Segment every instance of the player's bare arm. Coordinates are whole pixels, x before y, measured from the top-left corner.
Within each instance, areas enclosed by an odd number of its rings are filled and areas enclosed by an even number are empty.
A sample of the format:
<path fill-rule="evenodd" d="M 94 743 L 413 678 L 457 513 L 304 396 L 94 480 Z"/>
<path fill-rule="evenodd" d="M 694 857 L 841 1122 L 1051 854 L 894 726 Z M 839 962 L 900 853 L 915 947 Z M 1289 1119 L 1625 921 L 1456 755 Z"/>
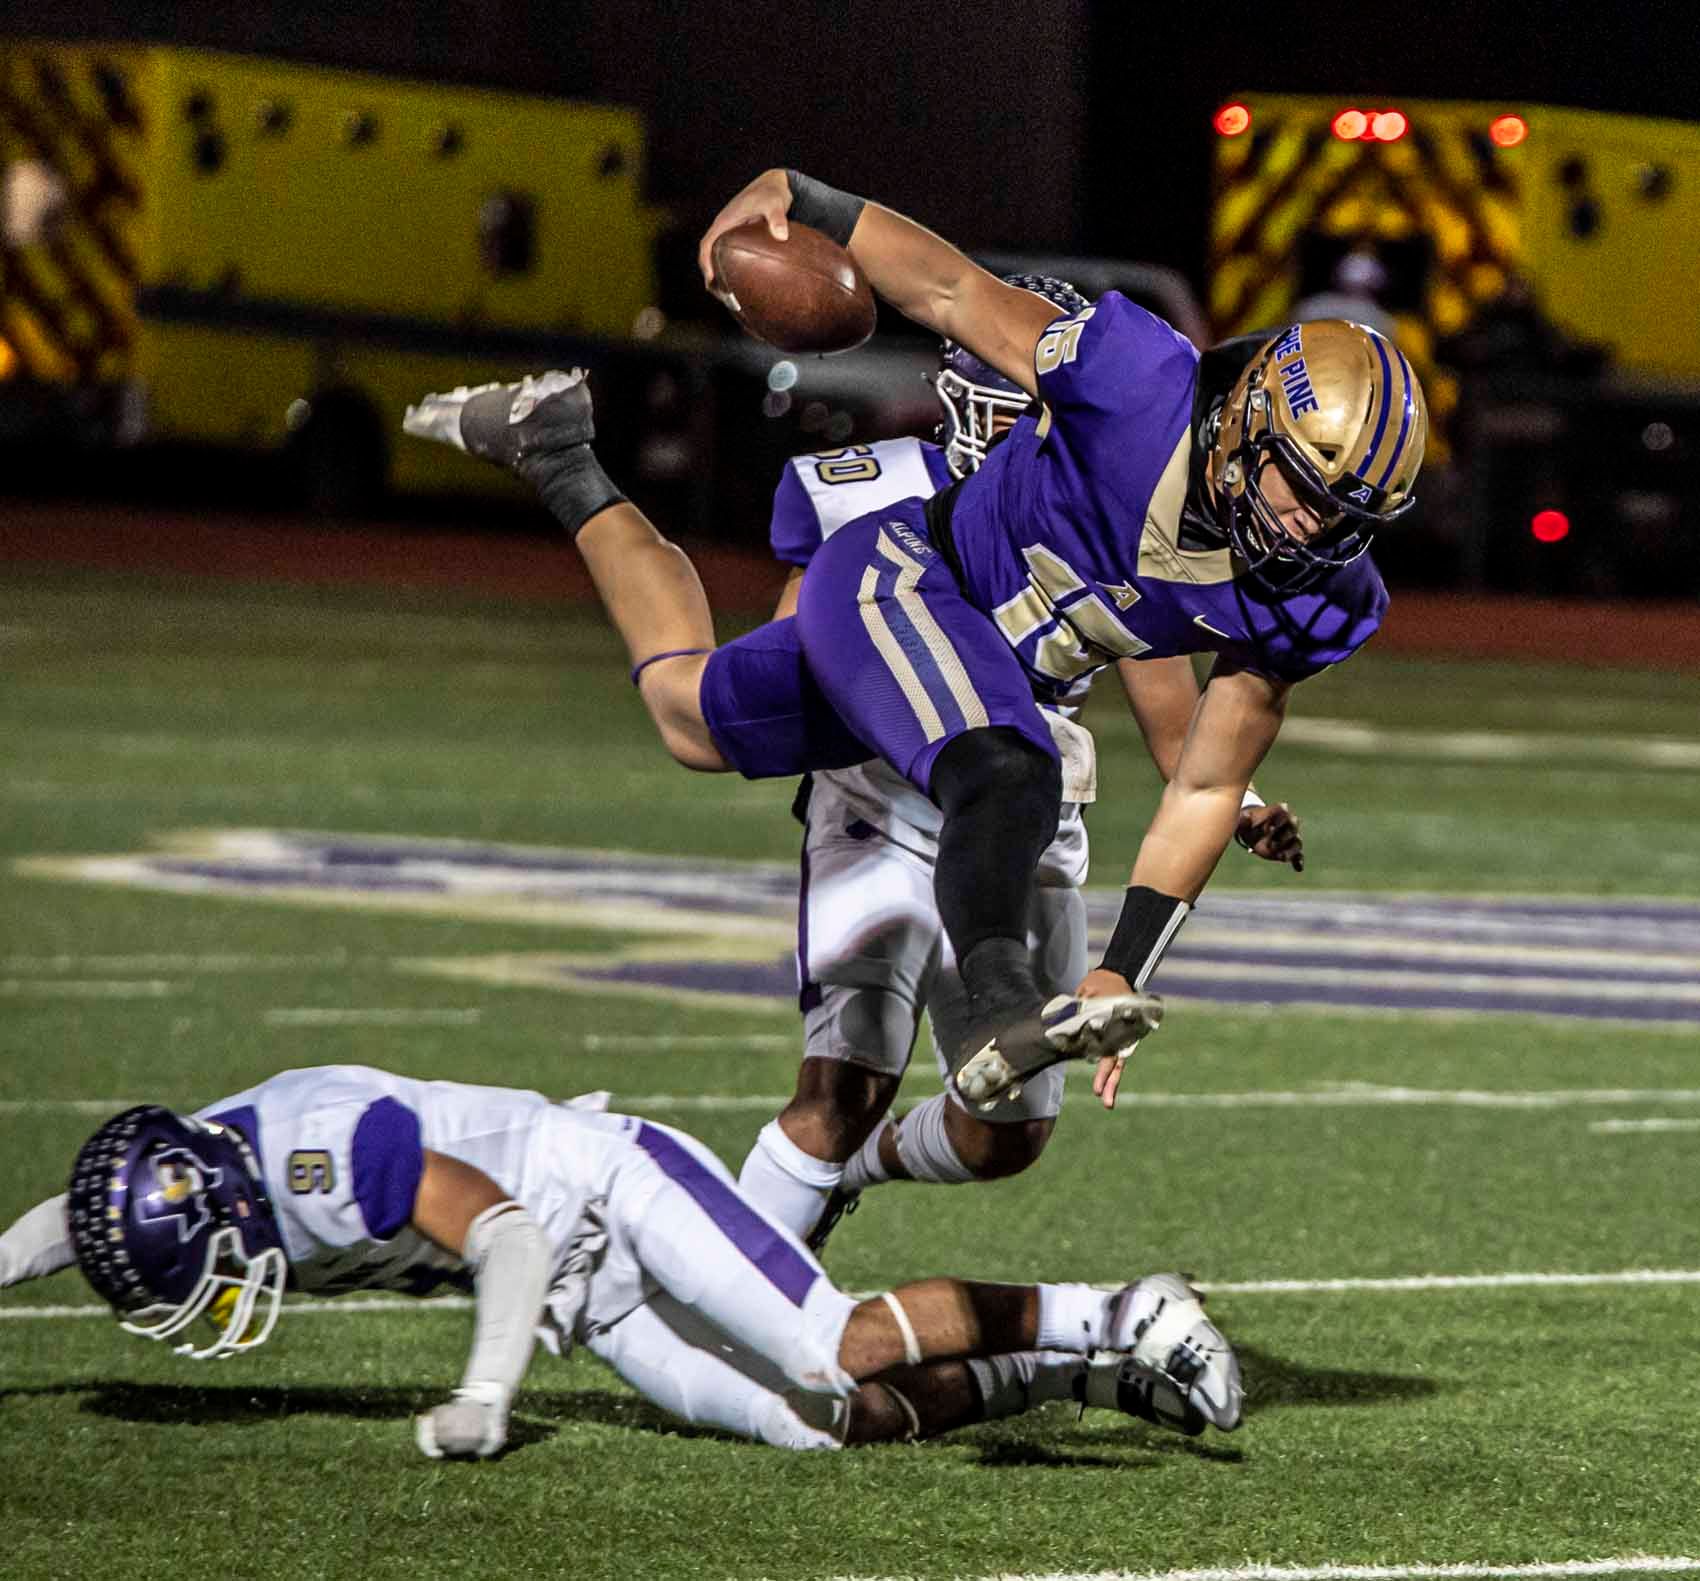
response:
<path fill-rule="evenodd" d="M 550 1258 L 544 1237 L 527 1211 L 479 1168 L 427 1149 L 411 1220 L 413 1228 L 464 1261 L 473 1270 L 475 1295 L 474 1341 L 463 1376 L 451 1399 L 418 1419 L 415 1432 L 421 1451 L 432 1457 L 484 1458 L 498 1452 L 505 1442 L 509 1404 L 528 1366 L 550 1271 Z"/>
<path fill-rule="evenodd" d="M 772 618 L 776 620 L 788 618 L 796 613 L 804 572 L 802 567 L 793 567 L 788 574 L 779 596 Z"/>
<path fill-rule="evenodd" d="M 1178 656 L 1140 661 L 1128 659 L 1118 660 L 1116 669 L 1126 700 L 1153 762 L 1166 784 L 1173 778 L 1201 694 L 1190 656 Z"/>
<path fill-rule="evenodd" d="M 1126 993 L 1130 986 L 1143 988 L 1237 830 L 1246 788 L 1279 731 L 1291 685 L 1220 660 L 1204 689 L 1176 765 L 1136 860 L 1121 914 L 1101 966 L 1088 974 L 1076 991 L 1083 997 Z M 1131 1047 L 1099 1060 L 1093 1088 L 1106 1108 L 1112 1108 Z"/>
<path fill-rule="evenodd" d="M 1192 903 L 1203 889 L 1237 827 L 1243 796 L 1256 770 L 1279 733 L 1291 685 L 1253 671 L 1219 662 L 1203 691 L 1178 762 L 1136 859 L 1130 883 L 1147 886 Z"/>
<path fill-rule="evenodd" d="M 1201 693 L 1188 655 L 1156 660 L 1120 660 L 1116 667 L 1127 701 L 1150 754 L 1166 783 L 1173 778 Z M 1298 872 L 1303 871 L 1304 855 L 1300 820 L 1287 803 L 1264 804 L 1249 785 L 1244 795 L 1234 838 L 1243 848 L 1262 859 L 1289 864 Z"/>
<path fill-rule="evenodd" d="M 1033 358 L 1040 334 L 1058 317 L 1055 306 L 1031 292 L 1010 286 L 976 265 L 957 248 L 913 221 L 879 205 L 851 199 L 861 207 L 844 241 L 876 292 L 913 321 L 967 347 L 1031 395 L 1037 392 Z M 764 171 L 721 210 L 705 233 L 699 248 L 699 266 L 708 289 L 716 289 L 711 259 L 714 240 L 726 230 L 753 219 L 764 219 L 774 237 L 785 238 L 797 199 L 785 169 Z"/>

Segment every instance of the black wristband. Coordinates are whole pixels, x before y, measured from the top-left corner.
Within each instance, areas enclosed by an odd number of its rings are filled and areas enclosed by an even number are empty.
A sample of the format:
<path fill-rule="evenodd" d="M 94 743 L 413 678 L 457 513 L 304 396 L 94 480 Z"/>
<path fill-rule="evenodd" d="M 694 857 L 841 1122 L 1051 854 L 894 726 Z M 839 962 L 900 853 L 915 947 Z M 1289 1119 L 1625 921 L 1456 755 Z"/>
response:
<path fill-rule="evenodd" d="M 1102 967 L 1123 975 L 1135 989 L 1143 988 L 1190 910 L 1188 902 L 1145 886 L 1131 886 L 1125 892 L 1123 907 L 1101 963 Z"/>
<path fill-rule="evenodd" d="M 827 185 L 792 169 L 786 169 L 786 176 L 793 196 L 788 217 L 820 231 L 841 246 L 847 246 L 867 201 Z"/>

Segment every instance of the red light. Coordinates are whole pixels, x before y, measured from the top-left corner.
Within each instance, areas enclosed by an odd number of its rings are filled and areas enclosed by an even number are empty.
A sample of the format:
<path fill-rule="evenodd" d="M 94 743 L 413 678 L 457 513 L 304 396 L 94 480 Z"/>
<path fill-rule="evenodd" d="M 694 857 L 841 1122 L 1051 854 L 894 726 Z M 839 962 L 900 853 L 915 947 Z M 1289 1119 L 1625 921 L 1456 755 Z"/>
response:
<path fill-rule="evenodd" d="M 1373 139 L 1385 142 L 1394 142 L 1404 136 L 1408 128 L 1408 121 L 1404 114 L 1396 110 L 1376 111 L 1370 119 L 1370 131 Z"/>
<path fill-rule="evenodd" d="M 1369 128 L 1369 120 L 1362 110 L 1355 109 L 1346 109 L 1339 112 L 1332 121 L 1331 130 L 1336 138 L 1347 141 L 1360 140 Z"/>
<path fill-rule="evenodd" d="M 1539 542 L 1549 544 L 1560 542 L 1569 535 L 1571 524 L 1567 514 L 1555 509 L 1544 509 L 1535 513 L 1530 522 L 1531 535 Z"/>
<path fill-rule="evenodd" d="M 1239 103 L 1230 103 L 1217 111 L 1213 119 L 1213 126 L 1217 133 L 1226 137 L 1232 137 L 1240 135 L 1250 127 L 1252 116 L 1248 107 Z"/>
<path fill-rule="evenodd" d="M 1520 116 L 1513 114 L 1505 114 L 1494 119 L 1489 125 L 1489 135 L 1494 144 L 1503 148 L 1514 147 L 1523 142 L 1529 133 L 1526 121 Z"/>

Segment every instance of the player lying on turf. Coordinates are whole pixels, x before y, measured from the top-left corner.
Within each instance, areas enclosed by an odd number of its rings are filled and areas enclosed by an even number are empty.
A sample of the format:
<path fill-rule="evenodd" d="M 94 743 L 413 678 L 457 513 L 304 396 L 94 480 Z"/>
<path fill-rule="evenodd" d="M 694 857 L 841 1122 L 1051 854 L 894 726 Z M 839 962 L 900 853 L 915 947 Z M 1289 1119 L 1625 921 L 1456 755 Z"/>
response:
<path fill-rule="evenodd" d="M 1242 1393 L 1236 1357 L 1179 1275 L 1153 1275 L 1108 1294 L 1076 1284 L 1013 1286 L 930 1278 L 861 1302 L 836 1289 L 804 1245 L 746 1201 L 709 1148 L 672 1128 L 524 1091 L 412 1080 L 361 1066 L 289 1071 L 184 1117 L 154 1105 L 128 1109 L 99 1128 L 77 1154 L 67 1193 L 36 1206 L 0 1236 L 0 1288 L 77 1265 L 129 1330 L 201 1359 L 252 1349 L 270 1336 L 286 1289 L 322 1296 L 378 1288 L 423 1295 L 443 1282 L 470 1284 L 475 1298 L 473 1349 L 453 1398 L 416 1421 L 417 1443 L 428 1456 L 491 1456 L 505 1444 L 509 1410 L 538 1338 L 558 1353 L 581 1341 L 649 1400 L 686 1420 L 796 1450 L 922 1437 L 1059 1398 L 1109 1406 L 1187 1433 L 1239 1425 Z"/>
<path fill-rule="evenodd" d="M 1387 593 L 1365 553 L 1372 531 L 1407 515 L 1426 437 L 1426 411 L 1415 375 L 1395 345 L 1343 320 L 1290 326 L 1259 345 L 1235 345 L 1204 361 L 1178 332 L 1114 292 L 1069 318 L 1034 293 L 1010 287 L 910 220 L 791 172 L 769 170 L 725 207 L 702 242 L 705 279 L 715 236 L 752 218 L 782 230 L 789 213 L 847 245 L 878 293 L 916 321 L 965 346 L 1043 402 L 973 474 L 929 500 L 908 500 L 840 528 L 809 563 L 794 615 L 715 649 L 709 610 L 692 567 L 609 482 L 591 451 L 590 401 L 581 377 L 563 374 L 428 398 L 408 414 L 408 431 L 458 445 L 520 472 L 574 537 L 634 661 L 634 678 L 670 752 L 686 766 L 765 777 L 882 758 L 942 810 L 934 893 L 968 993 L 968 1037 L 950 1054 L 956 1087 L 974 1102 L 997 1098 L 1064 1058 L 1098 1059 L 1095 1089 L 1113 1104 L 1127 1052 L 1156 1023 L 1161 1005 L 1142 989 L 1233 836 L 1250 779 L 1278 733 L 1292 685 L 1353 654 L 1381 624 Z M 1173 774 L 1135 861 L 1122 913 L 1101 964 L 1068 996 L 1046 1001 L 1031 972 L 1026 935 L 1034 871 L 1057 826 L 1062 796 L 1060 756 L 1034 699 L 1110 662 L 1197 653 L 1216 656 Z"/>
<path fill-rule="evenodd" d="M 1028 1079 L 1018 1097 L 985 1109 L 968 1105 L 950 1085 L 942 1053 L 965 1040 L 968 1003 L 933 892 L 941 813 L 928 798 L 878 758 L 853 768 L 818 772 L 805 781 L 795 807 L 804 824 L 797 961 L 806 1044 L 793 1098 L 758 1136 L 738 1175 L 741 1191 L 819 1251 L 836 1221 L 865 1187 L 894 1179 L 951 1184 L 1011 1176 L 1035 1163 L 1050 1139 L 1064 1098 L 1060 1065 Z M 848 523 L 907 498 L 928 497 L 975 470 L 1032 404 L 1025 393 L 960 345 L 945 342 L 935 383 L 944 416 L 937 444 L 906 436 L 800 456 L 787 463 L 775 495 L 769 537 L 776 557 L 793 567 L 774 618 L 793 614 L 805 568 L 826 540 Z M 1075 716 L 1093 678 L 1089 672 L 1060 697 L 1038 700 L 1064 766 L 1058 831 L 1038 860 L 1028 924 L 1032 972 L 1046 995 L 1068 994 L 1089 969 L 1082 885 L 1089 865 L 1084 808 L 1096 795 L 1096 751 L 1092 736 Z M 1188 656 L 1116 666 L 1133 714 L 1165 781 L 1174 770 L 1200 692 Z M 1236 837 L 1260 856 L 1303 868 L 1299 823 L 1285 804 L 1267 806 L 1249 790 Z M 888 1115 L 909 1062 L 923 1009 L 929 1018 L 946 1088 L 896 1121 Z M 1013 275 L 1005 283 L 1037 293 L 1067 315 L 1088 306 L 1072 285 L 1045 276 Z"/>

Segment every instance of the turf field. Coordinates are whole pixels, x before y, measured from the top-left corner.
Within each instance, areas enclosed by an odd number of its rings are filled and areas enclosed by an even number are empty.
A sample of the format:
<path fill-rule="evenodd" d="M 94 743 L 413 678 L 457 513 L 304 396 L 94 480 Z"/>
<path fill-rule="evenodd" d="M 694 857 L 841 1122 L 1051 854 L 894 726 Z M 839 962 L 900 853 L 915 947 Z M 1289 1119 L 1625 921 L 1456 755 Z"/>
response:
<path fill-rule="evenodd" d="M 1194 1272 L 1245 1361 L 1250 1411 L 1240 1434 L 1186 1442 L 1122 1419 L 1055 1408 L 925 1446 L 801 1458 L 672 1428 L 591 1360 L 537 1361 L 517 1410 L 516 1449 L 495 1465 L 435 1467 L 413 1454 L 408 1417 L 457 1378 L 469 1322 L 463 1307 L 348 1301 L 288 1314 L 258 1355 L 202 1367 L 119 1333 L 73 1274 L 0 1296 L 0 1571 L 8 1577 L 200 1576 L 971 1577 L 1373 1566 L 1547 1575 L 1699 1567 L 1700 1390 L 1693 1365 L 1700 1236 L 1695 1157 L 1700 1109 L 1700 845 L 1693 788 L 1700 738 L 1693 676 L 1380 658 L 1371 653 L 1307 686 L 1260 783 L 1304 814 L 1311 861 L 1302 879 L 1231 852 L 1175 966 L 1170 1022 L 1140 1053 L 1133 1102 L 1107 1116 L 1079 1080 L 1051 1152 L 1031 1176 L 983 1189 L 886 1188 L 839 1228 L 827 1266 L 855 1291 L 933 1272 L 1114 1282 L 1170 1266 Z M 79 1139 L 123 1100 L 199 1103 L 287 1066 L 346 1061 L 558 1092 L 611 1088 L 617 1104 L 697 1131 L 734 1166 L 792 1077 L 795 1023 L 774 983 L 796 836 L 785 787 L 685 775 L 649 743 L 608 630 L 581 612 L 409 597 L 59 574 L 13 575 L 1 592 L 0 1219 L 58 1190 Z M 1113 891 L 1155 794 L 1133 731 L 1107 694 L 1094 708 L 1106 801 L 1092 815 L 1099 883 Z M 694 912 L 666 903 L 695 884 Z"/>

